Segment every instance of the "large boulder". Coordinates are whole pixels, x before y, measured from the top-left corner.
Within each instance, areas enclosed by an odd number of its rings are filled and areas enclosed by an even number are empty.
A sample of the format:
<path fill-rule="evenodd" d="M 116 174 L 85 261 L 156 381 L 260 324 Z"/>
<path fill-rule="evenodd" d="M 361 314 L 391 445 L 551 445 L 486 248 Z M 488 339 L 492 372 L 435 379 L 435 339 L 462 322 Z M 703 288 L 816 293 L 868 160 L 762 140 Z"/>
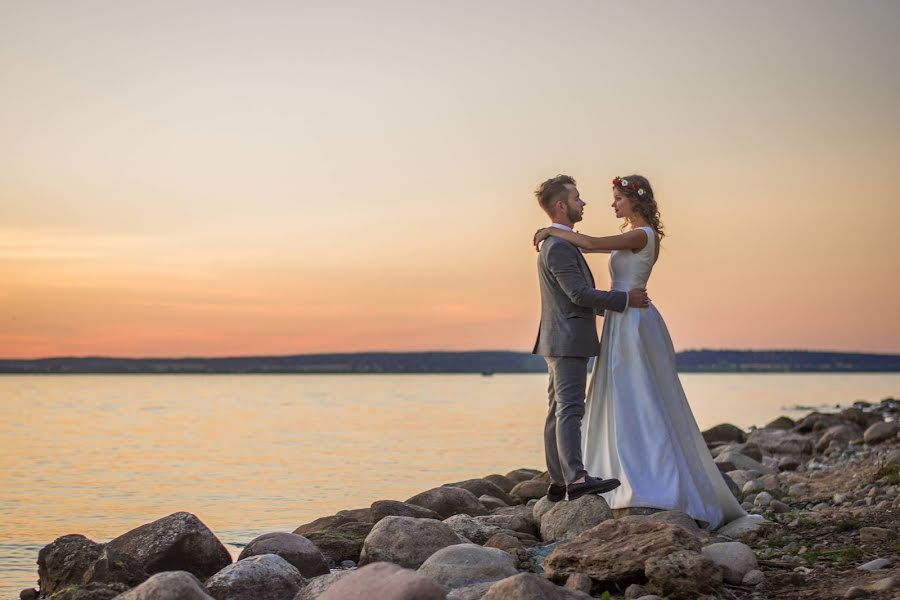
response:
<path fill-rule="evenodd" d="M 329 573 L 329 569 L 323 554 L 311 541 L 304 537 L 296 534 L 283 532 L 274 532 L 261 535 L 249 542 L 239 555 L 239 561 L 252 556 L 268 554 L 275 554 L 281 557 L 296 568 L 304 577 L 309 578 Z"/>
<path fill-rule="evenodd" d="M 698 553 L 686 550 L 680 550 L 663 556 L 653 556 L 646 561 L 644 570 L 651 587 L 670 600 L 695 600 L 698 596 L 709 595 L 715 597 L 722 586 L 722 575 L 712 560 Z"/>
<path fill-rule="evenodd" d="M 90 567 L 101 555 L 103 551 L 103 545 L 96 543 L 82 535 L 73 534 L 60 537 L 40 550 L 38 556 L 38 570 L 40 591 L 44 594 L 50 595 L 59 590 L 69 586 L 82 584 L 84 575 Z"/>
<path fill-rule="evenodd" d="M 444 519 L 457 514 L 466 514 L 472 516 L 486 515 L 488 512 L 473 493 L 459 487 L 439 487 L 420 493 L 410 498 L 405 502 L 432 510 Z"/>
<path fill-rule="evenodd" d="M 832 442 L 836 442 L 843 447 L 852 442 L 862 439 L 863 435 L 862 429 L 859 426 L 852 424 L 840 424 L 826 429 L 819 439 L 816 445 L 817 452 L 824 452 Z"/>
<path fill-rule="evenodd" d="M 707 445 L 717 442 L 735 443 L 742 443 L 746 441 L 746 434 L 739 428 L 731 424 L 726 424 L 717 425 L 701 433 Z"/>
<path fill-rule="evenodd" d="M 134 558 L 92 541 L 81 535 L 63 536 L 41 549 L 38 555 L 38 565 L 39 585 L 42 593 L 49 595 L 70 586 L 87 586 L 95 583 L 93 597 L 112 592 L 102 587 L 111 584 L 123 584 L 126 589 L 139 584 L 148 578 L 139 561 Z M 112 588 L 113 592 L 119 588 Z"/>
<path fill-rule="evenodd" d="M 383 561 L 393 563 L 403 567 L 417 569 L 433 554 L 444 547 L 468 542 L 444 523 L 430 519 L 419 519 L 408 517 L 386 517 L 378 522 L 364 541 L 359 563 L 361 565 Z"/>
<path fill-rule="evenodd" d="M 813 454 L 814 448 L 812 440 L 807 436 L 788 431 L 778 430 L 755 430 L 748 436 L 748 441 L 757 444 L 766 454 L 783 455 L 808 456 Z"/>
<path fill-rule="evenodd" d="M 711 560 L 720 568 L 725 581 L 731 584 L 740 585 L 745 575 L 751 571 L 758 568 L 758 562 L 752 549 L 741 542 L 723 542 L 708 545 L 702 549 L 702 554 Z"/>
<path fill-rule="evenodd" d="M 428 558 L 418 569 L 419 573 L 430 577 L 449 590 L 470 586 L 475 584 L 501 580 L 517 573 L 515 560 L 504 551 L 493 548 L 485 548 L 475 544 L 458 544 L 441 549 Z"/>
<path fill-rule="evenodd" d="M 306 586 L 299 591 L 293 600 L 315 600 L 330 587 L 338 581 L 353 572 L 352 570 L 339 570 L 328 574 L 319 576 L 309 580 Z"/>
<path fill-rule="evenodd" d="M 153 575 L 142 584 L 127 591 L 120 595 L 116 596 L 116 600 L 214 600 L 212 596 L 208 595 L 200 581 L 191 573 L 184 571 L 166 571 Z"/>
<path fill-rule="evenodd" d="M 206 581 L 206 586 L 210 595 L 217 600 L 283 600 L 294 597 L 300 589 L 306 585 L 306 580 L 295 567 L 276 554 L 266 554 L 245 558 L 227 566 Z"/>
<path fill-rule="evenodd" d="M 581 534 L 572 540 L 555 548 L 543 563 L 547 578 L 562 585 L 570 574 L 583 573 L 589 576 L 601 587 L 623 589 L 633 583 L 645 582 L 644 564 L 649 558 L 665 556 L 681 550 L 700 552 L 701 543 L 681 526 L 652 520 L 641 516 L 631 516 L 613 520 L 607 520 Z"/>
<path fill-rule="evenodd" d="M 611 509 L 605 499 L 598 495 L 589 495 L 567 502 L 559 502 L 542 516 L 540 530 L 542 539 L 546 542 L 551 542 L 571 539 L 606 520 L 613 518 Z"/>
<path fill-rule="evenodd" d="M 855 424 L 864 430 L 871 425 L 882 420 L 880 416 L 874 413 L 864 411 L 857 407 L 852 407 L 842 410 L 838 415 L 844 420 Z"/>
<path fill-rule="evenodd" d="M 441 520 L 441 517 L 435 511 L 416 505 L 398 501 L 388 500 L 375 501 L 371 506 L 371 511 L 373 522 L 377 522 L 388 516 L 401 516 L 417 518 L 427 518 Z"/>
<path fill-rule="evenodd" d="M 521 573 L 499 581 L 490 587 L 487 593 L 483 596 L 481 600 L 590 600 L 591 596 L 580 591 L 568 589 L 558 586 L 532 573 Z"/>
<path fill-rule="evenodd" d="M 342 561 L 349 560 L 358 562 L 365 538 L 373 528 L 373 524 L 351 521 L 329 529 L 312 531 L 304 536 L 320 550 L 328 563 L 332 565 L 339 565 Z"/>
<path fill-rule="evenodd" d="M 373 516 L 371 512 L 371 507 L 366 508 L 339 510 L 335 516 L 340 517 L 345 517 L 356 521 L 372 523 L 373 521 Z"/>
<path fill-rule="evenodd" d="M 445 484 L 444 487 L 456 487 L 465 489 L 477 497 L 484 495 L 492 496 L 501 500 L 508 505 L 519 504 L 518 500 L 510 495 L 496 484 L 485 479 L 470 479 L 468 480 Z"/>
<path fill-rule="evenodd" d="M 900 430 L 900 422 L 895 421 L 883 422 L 873 424 L 865 430 L 864 439 L 867 444 L 877 444 L 884 441 L 889 440 L 894 438 Z"/>
<path fill-rule="evenodd" d="M 108 547 L 112 550 L 134 557 L 149 575 L 165 571 L 182 570 L 190 572 L 202 580 L 214 574 L 232 562 L 230 554 L 216 536 L 195 515 L 185 512 L 178 512 L 134 529 L 110 541 Z"/>
<path fill-rule="evenodd" d="M 318 600 L 342 600 L 370 598 L 380 600 L 446 600 L 446 594 L 440 585 L 429 578 L 394 564 L 376 562 L 365 566 L 340 579 L 318 596 Z M 384 520 L 405 517 L 388 517 Z"/>

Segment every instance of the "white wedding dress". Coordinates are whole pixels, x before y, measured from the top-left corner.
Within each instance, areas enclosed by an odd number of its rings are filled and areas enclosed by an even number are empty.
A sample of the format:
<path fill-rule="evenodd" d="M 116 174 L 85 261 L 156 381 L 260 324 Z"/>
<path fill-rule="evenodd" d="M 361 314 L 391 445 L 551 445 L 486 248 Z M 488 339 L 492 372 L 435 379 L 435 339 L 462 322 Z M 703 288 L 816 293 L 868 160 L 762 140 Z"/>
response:
<path fill-rule="evenodd" d="M 682 511 L 697 520 L 706 522 L 711 530 L 746 514 L 730 491 L 713 460 L 694 418 L 677 374 L 674 348 L 665 323 L 653 304 L 647 309 L 628 308 L 623 312 L 605 311 L 600 356 L 596 359 L 588 393 L 583 421 L 583 457 L 586 470 L 594 476 L 620 479 L 621 487 L 602 495 L 612 508 L 643 507 Z M 646 286 L 655 261 L 656 238 L 652 227 L 643 227 L 648 236 L 648 244 L 637 253 L 630 250 L 612 252 L 609 263 L 613 289 L 625 291 Z"/>

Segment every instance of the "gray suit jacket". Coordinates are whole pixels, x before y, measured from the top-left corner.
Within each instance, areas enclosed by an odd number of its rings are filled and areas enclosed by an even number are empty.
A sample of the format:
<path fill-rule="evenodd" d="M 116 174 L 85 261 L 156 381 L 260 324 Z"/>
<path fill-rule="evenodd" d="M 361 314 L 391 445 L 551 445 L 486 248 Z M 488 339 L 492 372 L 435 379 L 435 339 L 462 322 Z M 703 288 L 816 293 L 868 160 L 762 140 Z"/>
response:
<path fill-rule="evenodd" d="M 621 312 L 626 309 L 628 298 L 627 292 L 619 291 L 606 292 L 594 289 L 594 281 L 590 270 L 579 249 L 570 243 L 557 237 L 550 237 L 543 242 L 538 261 L 538 268 L 541 297 L 541 321 L 533 354 L 556 357 L 589 357 L 599 355 L 600 346 L 596 328 L 596 316 L 606 309 Z"/>

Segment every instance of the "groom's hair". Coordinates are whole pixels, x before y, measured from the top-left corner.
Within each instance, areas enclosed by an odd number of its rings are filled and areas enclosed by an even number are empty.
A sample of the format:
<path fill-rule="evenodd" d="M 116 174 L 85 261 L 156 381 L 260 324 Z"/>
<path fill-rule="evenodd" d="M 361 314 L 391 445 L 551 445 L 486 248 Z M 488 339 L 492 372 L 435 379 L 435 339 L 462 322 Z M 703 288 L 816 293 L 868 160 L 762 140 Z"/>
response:
<path fill-rule="evenodd" d="M 566 175 L 559 175 L 543 182 L 534 193 L 541 207 L 548 215 L 553 216 L 553 206 L 558 200 L 568 198 L 568 193 L 567 184 L 576 185 L 576 181 L 573 177 Z"/>

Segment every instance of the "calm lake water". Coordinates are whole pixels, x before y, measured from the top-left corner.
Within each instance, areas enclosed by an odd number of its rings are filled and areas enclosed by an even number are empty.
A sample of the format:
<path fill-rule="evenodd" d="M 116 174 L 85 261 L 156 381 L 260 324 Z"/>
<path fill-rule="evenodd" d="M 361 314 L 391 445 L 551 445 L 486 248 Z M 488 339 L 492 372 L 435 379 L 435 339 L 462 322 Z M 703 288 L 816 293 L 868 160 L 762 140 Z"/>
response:
<path fill-rule="evenodd" d="M 208 525 L 233 552 L 261 532 L 294 530 L 298 525 L 342 509 L 363 507 L 378 499 L 403 499 L 443 483 L 526 467 L 543 468 L 541 433 L 546 407 L 546 375 L 215 375 L 5 376 L 0 378 L 0 598 L 16 597 L 19 589 L 36 585 L 37 550 L 61 535 L 78 532 L 96 541 L 106 541 L 134 527 L 179 510 L 192 512 Z M 800 416 L 811 410 L 900 395 L 900 374 L 685 374 L 681 377 L 701 430 L 722 422 L 761 426 L 778 415 Z"/>

